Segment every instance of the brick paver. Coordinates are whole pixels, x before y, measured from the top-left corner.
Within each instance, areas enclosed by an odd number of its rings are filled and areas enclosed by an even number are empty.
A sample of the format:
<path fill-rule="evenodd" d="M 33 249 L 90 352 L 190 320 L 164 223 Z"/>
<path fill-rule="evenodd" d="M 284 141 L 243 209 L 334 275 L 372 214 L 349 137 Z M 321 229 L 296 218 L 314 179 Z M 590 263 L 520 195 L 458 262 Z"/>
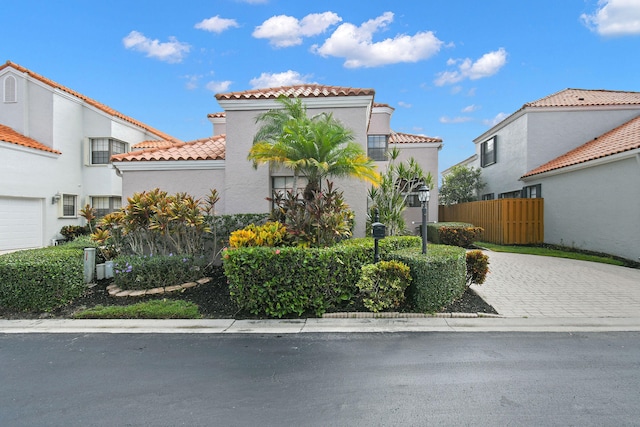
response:
<path fill-rule="evenodd" d="M 508 317 L 640 317 L 640 269 L 634 269 L 584 261 L 540 256 L 484 251 L 489 257 L 490 269 L 485 284 L 471 286 L 475 291 L 502 315 Z"/>

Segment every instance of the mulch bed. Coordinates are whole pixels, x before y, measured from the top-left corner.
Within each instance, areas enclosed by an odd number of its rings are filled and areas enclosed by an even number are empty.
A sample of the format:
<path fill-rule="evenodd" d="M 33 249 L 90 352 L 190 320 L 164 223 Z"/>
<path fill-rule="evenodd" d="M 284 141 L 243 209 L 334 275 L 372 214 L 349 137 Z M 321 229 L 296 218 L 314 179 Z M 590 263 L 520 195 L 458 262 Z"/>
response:
<path fill-rule="evenodd" d="M 178 299 L 194 303 L 198 306 L 200 312 L 204 318 L 219 318 L 256 319 L 260 317 L 239 310 L 230 298 L 225 276 L 219 270 L 210 282 L 202 285 L 176 292 L 140 297 L 117 297 L 109 296 L 106 287 L 110 281 L 100 281 L 94 286 L 88 289 L 84 295 L 65 306 L 48 313 L 30 312 L 17 312 L 0 307 L 0 318 L 8 319 L 72 318 L 73 314 L 79 311 L 99 305 L 105 306 L 114 305 L 126 305 L 156 299 Z M 497 312 L 471 289 L 467 289 L 461 298 L 441 310 L 442 313 L 478 313 L 497 314 Z M 314 317 L 313 313 L 302 317 Z"/>

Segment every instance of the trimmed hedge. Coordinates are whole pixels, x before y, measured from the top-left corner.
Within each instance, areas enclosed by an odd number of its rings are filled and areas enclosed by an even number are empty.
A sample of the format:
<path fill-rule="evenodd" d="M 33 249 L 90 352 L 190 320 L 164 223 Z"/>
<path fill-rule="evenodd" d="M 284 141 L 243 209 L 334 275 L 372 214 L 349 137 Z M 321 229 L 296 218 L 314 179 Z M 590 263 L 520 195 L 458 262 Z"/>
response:
<path fill-rule="evenodd" d="M 63 245 L 38 249 L 21 251 L 7 254 L 0 256 L 0 305 L 23 311 L 50 311 L 69 302 L 82 295 L 85 289 L 84 283 L 83 250 L 73 245 Z"/>
<path fill-rule="evenodd" d="M 349 239 L 330 248 L 256 247 L 230 249 L 224 252 L 224 270 L 228 280 L 231 297 L 241 309 L 257 315 L 265 315 L 273 317 L 299 316 L 306 312 L 312 312 L 319 316 L 328 310 L 348 306 L 358 292 L 357 283 L 360 279 L 362 266 L 373 263 L 374 251 L 374 242 L 372 238 Z M 381 259 L 388 257 L 388 254 L 400 248 L 412 247 L 420 244 L 420 239 L 412 236 L 386 238 L 379 241 Z"/>
<path fill-rule="evenodd" d="M 426 258 L 419 248 L 411 248 L 400 250 L 390 254 L 390 258 L 402 262 L 410 267 L 412 280 L 407 292 L 407 297 L 415 310 L 426 313 L 435 312 L 463 295 L 466 288 L 466 251 L 460 247 L 441 245 L 429 245 Z"/>
<path fill-rule="evenodd" d="M 463 228 L 474 227 L 473 224 L 461 222 L 440 222 L 438 223 L 431 223 L 427 224 L 427 238 L 429 242 L 436 244 L 443 244 L 440 233 L 440 227 Z"/>
<path fill-rule="evenodd" d="M 144 256 L 128 255 L 114 258 L 114 283 L 122 290 L 142 290 L 177 285 L 187 282 L 192 282 L 205 276 L 205 258 L 199 258 L 189 255 L 171 255 Z"/>

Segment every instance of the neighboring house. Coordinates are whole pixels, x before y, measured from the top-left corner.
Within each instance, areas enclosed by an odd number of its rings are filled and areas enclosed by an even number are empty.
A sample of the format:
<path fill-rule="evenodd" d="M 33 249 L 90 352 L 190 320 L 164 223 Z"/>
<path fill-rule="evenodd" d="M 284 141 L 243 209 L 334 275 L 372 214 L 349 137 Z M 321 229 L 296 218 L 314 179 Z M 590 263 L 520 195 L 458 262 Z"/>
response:
<path fill-rule="evenodd" d="M 170 192 L 184 191 L 201 198 L 214 188 L 219 192 L 221 199 L 215 210 L 222 214 L 270 212 L 271 204 L 266 199 L 276 192 L 292 189 L 293 173 L 286 169 L 274 169 L 266 165 L 255 169 L 247 158 L 254 137 L 260 125 L 255 119 L 259 114 L 283 106 L 275 100 L 281 95 L 302 98 L 310 116 L 324 112 L 332 114 L 354 133 L 356 142 L 360 144 L 376 162 L 380 172 L 387 168 L 386 151 L 395 146 L 401 149 L 401 161 L 413 156 L 436 180 L 438 167 L 438 152 L 442 145 L 442 139 L 393 132 L 390 127 L 390 120 L 394 109 L 386 104 L 374 103 L 374 90 L 312 84 L 217 94 L 216 99 L 224 111 L 207 115 L 214 128 L 212 138 L 165 148 L 159 147 L 113 157 L 113 163 L 123 177 L 123 195 L 128 196 L 137 192 L 159 187 Z M 355 236 L 364 236 L 367 211 L 367 192 L 370 184 L 351 178 L 332 178 L 337 188 L 344 192 L 345 199 L 356 215 Z M 430 206 L 430 220 L 437 220 L 437 186 L 433 188 Z M 410 206 L 407 211 L 408 224 L 420 218 L 420 208 Z M 191 144 L 198 144 L 199 150 L 196 156 Z M 304 186 L 304 181 L 300 180 L 297 186 Z"/>
<path fill-rule="evenodd" d="M 635 260 L 640 256 L 640 178 L 639 140 L 640 92 L 572 89 L 566 89 L 528 104 L 474 140 L 477 158 L 471 165 L 482 169 L 482 179 L 486 184 L 481 199 L 519 197 L 544 198 L 545 242 L 608 253 Z"/>
<path fill-rule="evenodd" d="M 77 213 L 86 203 L 96 208 L 100 216 L 121 207 L 122 181 L 110 164 L 111 155 L 129 151 L 130 146 L 149 140 L 161 140 L 179 143 L 176 139 L 12 62 L 0 65 L 0 252 L 19 249 L 47 246 L 62 237 L 59 232 L 64 225 L 84 225 L 84 221 Z"/>

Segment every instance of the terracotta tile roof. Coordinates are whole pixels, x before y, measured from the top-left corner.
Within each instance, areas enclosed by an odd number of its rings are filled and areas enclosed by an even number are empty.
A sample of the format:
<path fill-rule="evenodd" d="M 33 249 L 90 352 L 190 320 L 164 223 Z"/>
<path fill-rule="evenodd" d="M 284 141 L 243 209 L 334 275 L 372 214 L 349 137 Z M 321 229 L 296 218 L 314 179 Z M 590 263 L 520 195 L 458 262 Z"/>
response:
<path fill-rule="evenodd" d="M 219 112 L 215 113 L 211 113 L 206 116 L 209 118 L 226 118 L 226 112 Z"/>
<path fill-rule="evenodd" d="M 630 121 L 600 136 L 529 172 L 522 177 L 523 178 L 566 167 L 613 155 L 615 154 L 640 148 L 640 115 Z"/>
<path fill-rule="evenodd" d="M 151 148 L 140 151 L 135 151 L 112 156 L 112 161 L 119 162 L 152 161 L 168 161 L 191 160 L 225 160 L 225 151 L 226 135 L 222 134 L 207 138 L 175 144 L 170 147 Z"/>
<path fill-rule="evenodd" d="M 523 108 L 530 107 L 563 107 L 586 106 L 602 106 L 625 105 L 640 105 L 640 92 L 627 92 L 621 91 L 599 90 L 571 89 L 569 88 L 529 103 L 524 104 Z"/>
<path fill-rule="evenodd" d="M 31 138 L 25 136 L 17 132 L 11 128 L 7 126 L 0 124 L 0 141 L 2 141 L 26 147 L 57 154 L 63 154 L 59 151 L 51 148 Z"/>
<path fill-rule="evenodd" d="M 5 62 L 7 63 L 0 65 L 0 70 L 10 67 L 20 72 L 28 75 L 32 78 L 37 80 L 54 88 L 60 90 L 76 97 L 88 104 L 108 114 L 137 126 L 163 139 L 179 142 L 181 141 L 167 134 L 125 115 L 109 107 L 70 89 L 51 80 L 43 76 L 33 72 L 28 69 L 10 61 Z"/>
<path fill-rule="evenodd" d="M 358 96 L 375 95 L 374 89 L 363 89 L 347 87 L 318 85 L 319 84 L 304 84 L 306 85 L 283 86 L 281 87 L 258 89 L 237 92 L 221 93 L 215 95 L 217 100 L 237 100 L 260 99 L 275 99 L 282 95 L 289 97 L 302 97 L 304 98 L 319 97 Z"/>
<path fill-rule="evenodd" d="M 392 108 L 390 109 L 395 110 L 395 108 L 390 106 L 389 104 L 383 103 L 378 103 L 374 102 L 373 105 L 373 107 L 383 107 Z"/>
<path fill-rule="evenodd" d="M 151 148 L 165 148 L 173 146 L 176 143 L 171 141 L 165 140 L 147 140 L 149 141 L 144 141 L 134 145 L 131 148 L 134 150 L 146 149 Z"/>
<path fill-rule="evenodd" d="M 398 144 L 423 143 L 441 143 L 443 139 L 421 135 L 408 134 L 404 133 L 400 133 L 392 131 L 392 132 L 389 138 L 389 143 Z"/>

